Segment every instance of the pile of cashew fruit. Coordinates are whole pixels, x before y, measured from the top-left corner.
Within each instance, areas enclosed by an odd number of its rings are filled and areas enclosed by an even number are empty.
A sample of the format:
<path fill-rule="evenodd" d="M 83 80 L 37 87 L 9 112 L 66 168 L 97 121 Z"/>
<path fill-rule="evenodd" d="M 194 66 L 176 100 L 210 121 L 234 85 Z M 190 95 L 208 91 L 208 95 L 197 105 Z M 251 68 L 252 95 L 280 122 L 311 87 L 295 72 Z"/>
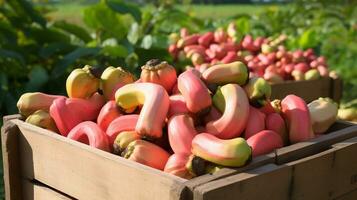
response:
<path fill-rule="evenodd" d="M 149 61 L 142 67 L 140 78 L 136 80 L 133 75 L 119 67 L 108 67 L 103 71 L 87 66 L 73 70 L 66 81 L 67 96 L 51 95 L 38 92 L 22 94 L 17 104 L 19 111 L 28 123 L 50 130 L 68 138 L 117 155 L 122 157 L 183 178 L 188 179 L 207 173 L 212 173 L 223 167 L 242 167 L 258 156 L 269 153 L 281 147 L 311 139 L 320 136 L 335 122 L 337 114 L 337 105 L 329 98 L 320 98 L 308 104 L 299 96 L 289 95 L 281 100 L 270 100 L 271 86 L 267 81 L 260 77 L 249 78 L 249 68 L 243 63 L 238 61 L 227 64 L 218 64 L 210 67 L 202 73 L 194 68 L 187 68 L 181 75 L 167 62 L 154 59 Z"/>
<path fill-rule="evenodd" d="M 190 63 L 198 70 L 202 72 L 213 65 L 221 63 L 226 64 L 236 61 L 240 61 L 247 65 L 250 71 L 252 76 L 262 77 L 270 83 L 280 83 L 286 80 L 315 80 L 320 78 L 329 76 L 329 72 L 326 60 L 323 56 L 317 56 L 313 49 L 288 51 L 283 44 L 287 37 L 286 35 L 281 35 L 275 38 L 271 37 L 270 38 L 258 37 L 254 39 L 251 35 L 246 35 L 242 37 L 234 23 L 230 23 L 226 30 L 219 28 L 212 32 L 198 33 L 190 34 L 186 28 L 182 28 L 180 33 L 172 33 L 170 36 L 171 45 L 167 49 L 175 61 L 183 63 Z M 336 75 L 336 72 L 332 71 L 332 76 Z"/>

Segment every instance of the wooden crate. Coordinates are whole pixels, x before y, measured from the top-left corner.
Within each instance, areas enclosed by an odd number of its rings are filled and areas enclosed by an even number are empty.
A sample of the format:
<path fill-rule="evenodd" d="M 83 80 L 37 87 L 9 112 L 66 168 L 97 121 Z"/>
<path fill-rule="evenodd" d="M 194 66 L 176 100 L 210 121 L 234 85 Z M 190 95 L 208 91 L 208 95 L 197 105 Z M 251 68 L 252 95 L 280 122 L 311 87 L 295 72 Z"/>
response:
<path fill-rule="evenodd" d="M 183 179 L 146 166 L 127 160 L 113 154 L 96 149 L 24 122 L 17 115 L 5 117 L 2 132 L 2 141 L 6 200 L 35 199 L 104 199 L 108 200 L 115 199 L 176 199 L 192 199 L 192 192 L 195 187 L 216 179 L 226 177 L 239 171 L 232 169 L 223 169 L 214 174 L 207 174 L 188 181 Z M 248 170 L 275 161 L 275 154 L 268 154 L 255 159 L 248 165 L 237 170 L 241 171 Z"/>
<path fill-rule="evenodd" d="M 310 102 L 320 97 L 331 97 L 334 101 L 339 102 L 342 96 L 342 79 L 338 78 L 323 77 L 317 80 L 307 81 L 287 81 L 283 83 L 276 84 L 272 84 L 272 95 L 271 99 L 280 99 L 284 98 L 287 94 L 294 94 L 302 98 L 307 102 Z"/>
<path fill-rule="evenodd" d="M 261 167 L 238 174 L 210 182 L 195 188 L 194 195 L 194 199 L 203 199 L 207 200 L 220 199 L 231 200 L 229 199 L 242 200 L 246 199 L 253 200 L 271 199 L 278 200 L 292 199 L 311 200 L 325 199 L 348 200 L 357 200 L 357 137 L 355 137 L 330 146 L 330 148 L 320 153 L 290 162 L 278 164 L 268 164 Z"/>
<path fill-rule="evenodd" d="M 29 199 L 145 199 L 183 199 L 187 200 L 201 198 L 196 194 L 209 183 L 233 177 L 252 170 L 270 170 L 277 167 L 283 168 L 276 163 L 280 160 L 294 160 L 315 154 L 329 148 L 329 146 L 347 139 L 357 136 L 357 128 L 350 123 L 338 122 L 330 129 L 328 134 L 315 139 L 309 142 L 297 144 L 282 148 L 273 153 L 255 158 L 250 164 L 244 167 L 233 169 L 225 168 L 214 174 L 207 174 L 188 181 L 162 172 L 158 170 L 127 160 L 117 156 L 85 145 L 24 122 L 17 115 L 4 117 L 4 126 L 2 130 L 2 140 L 6 200 Z M 269 175 L 273 181 L 275 175 Z"/>

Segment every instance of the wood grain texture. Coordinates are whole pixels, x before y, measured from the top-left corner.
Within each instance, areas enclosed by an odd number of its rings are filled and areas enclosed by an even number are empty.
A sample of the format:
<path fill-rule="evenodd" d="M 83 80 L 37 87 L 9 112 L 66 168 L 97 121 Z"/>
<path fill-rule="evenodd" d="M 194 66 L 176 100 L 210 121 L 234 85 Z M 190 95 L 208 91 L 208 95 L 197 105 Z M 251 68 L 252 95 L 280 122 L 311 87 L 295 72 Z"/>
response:
<path fill-rule="evenodd" d="M 195 188 L 194 193 L 194 198 L 198 200 L 225 199 L 229 200 L 234 199 L 242 200 L 247 199 L 251 200 L 274 199 L 310 200 L 323 199 L 352 199 L 356 197 L 357 183 L 357 157 L 355 156 L 357 151 L 357 137 L 332 145 L 328 150 L 291 162 L 279 165 L 272 164 L 268 164 L 258 168 L 207 183 Z"/>
<path fill-rule="evenodd" d="M 336 149 L 334 161 L 332 169 L 331 178 L 332 187 L 331 197 L 336 198 L 341 196 L 352 191 L 357 190 L 357 136 L 348 140 L 332 145 Z"/>
<path fill-rule="evenodd" d="M 290 94 L 294 94 L 302 98 L 307 102 L 310 102 L 320 97 L 334 97 L 331 93 L 333 81 L 331 78 L 321 77 L 323 78 L 317 79 L 319 80 L 303 81 L 286 81 L 282 83 L 276 84 L 272 84 L 272 92 L 271 99 L 282 99 L 286 96 Z"/>
<path fill-rule="evenodd" d="M 12 115 L 4 117 L 4 125 L 1 129 L 2 152 L 3 162 L 4 183 L 5 191 L 5 196 L 6 200 L 22 200 L 23 198 L 21 190 L 22 190 L 21 177 L 20 170 L 21 162 L 20 164 L 18 145 L 18 138 L 19 132 L 18 128 L 15 124 L 10 121 L 20 116 L 16 115 Z"/>
<path fill-rule="evenodd" d="M 330 149 L 323 152 L 292 162 L 285 164 L 284 166 L 292 166 L 292 179 L 291 186 L 290 199 L 295 200 L 310 200 L 325 199 L 329 199 L 331 182 L 330 180 L 334 158 L 335 149 Z"/>
<path fill-rule="evenodd" d="M 201 185 L 211 181 L 219 179 L 239 173 L 252 169 L 271 163 L 275 163 L 275 155 L 274 153 L 270 153 L 270 154 L 259 156 L 255 158 L 247 165 L 243 167 L 237 168 L 224 168 L 220 170 L 213 174 L 206 174 L 186 182 L 185 183 L 186 186 L 192 190 L 189 191 L 194 191 L 195 188 Z M 192 192 L 190 197 L 189 195 L 189 199 L 193 199 Z"/>
<path fill-rule="evenodd" d="M 60 193 L 42 184 L 30 182 L 29 180 L 23 180 L 22 182 L 23 188 L 23 192 L 24 200 L 74 200 L 74 198 L 72 198 L 66 195 Z"/>
<path fill-rule="evenodd" d="M 287 166 L 280 167 L 274 164 L 267 164 L 267 165 L 231 176 L 225 178 L 210 182 L 196 188 L 194 192 L 194 200 L 215 200 L 219 199 L 230 200 L 261 200 L 265 199 L 284 200 L 288 199 L 290 191 L 291 173 L 291 167 Z"/>
<path fill-rule="evenodd" d="M 281 164 L 289 162 L 309 156 L 323 151 L 328 149 L 331 145 L 348 139 L 357 136 L 357 126 L 350 123 L 346 123 L 336 122 L 330 129 L 327 133 L 317 138 L 307 141 L 298 143 L 278 149 L 276 151 L 276 156 L 277 156 L 276 160 L 277 164 Z M 336 127 L 340 128 L 337 130 L 336 129 Z"/>
<path fill-rule="evenodd" d="M 330 92 L 331 95 L 330 96 L 335 102 L 339 103 L 342 97 L 343 86 L 343 82 L 342 79 L 337 77 L 338 78 L 332 78 L 332 80 Z"/>
<path fill-rule="evenodd" d="M 22 176 L 26 179 L 39 181 L 45 184 L 45 188 L 37 187 L 31 191 L 37 194 L 49 195 L 53 188 L 75 198 L 82 199 L 174 199 L 182 200 L 199 199 L 237 199 L 237 195 L 242 199 L 264 199 L 268 197 L 273 197 L 278 200 L 286 198 L 297 199 L 321 199 L 327 195 L 331 198 L 339 198 L 356 189 L 357 175 L 357 165 L 345 165 L 348 159 L 357 164 L 356 156 L 352 158 L 357 152 L 355 139 L 345 140 L 357 135 L 357 126 L 347 122 L 337 122 L 329 129 L 330 133 L 305 143 L 297 144 L 282 148 L 273 153 L 255 158 L 250 164 L 244 167 L 231 169 L 225 168 L 213 174 L 207 174 L 188 181 L 134 162 L 129 161 L 117 156 L 68 139 L 41 128 L 22 122 L 17 116 L 7 117 L 6 124 L 17 134 L 4 134 L 12 135 L 11 139 L 3 138 L 3 149 L 11 152 L 15 159 L 7 157 L 8 163 L 17 163 L 18 169 L 12 171 L 13 176 L 8 168 L 9 173 L 4 171 L 10 177 L 18 182 L 18 187 L 26 187 L 19 177 Z M 7 199 L 24 199 L 15 195 L 23 195 L 18 189 L 11 193 L 14 184 L 9 184 L 8 195 L 13 195 L 14 198 L 7 197 Z M 327 192 L 306 195 L 305 193 L 317 190 L 325 186 Z M 342 181 L 342 185 L 333 185 L 333 181 Z M 264 187 L 264 181 L 269 183 L 273 179 L 274 183 Z M 263 188 L 262 192 L 254 193 L 258 188 Z M 306 187 L 310 182 L 315 184 L 311 187 Z M 24 189 L 24 193 L 28 194 L 28 190 Z M 305 169 L 309 171 L 304 175 Z M 15 150 L 9 150 L 15 146 Z M 332 144 L 333 150 L 329 149 Z"/>
<path fill-rule="evenodd" d="M 75 155 L 79 152 L 76 152 L 75 148 L 80 147 L 91 152 L 95 151 L 96 153 L 105 154 L 118 160 L 125 163 L 131 163 L 131 167 L 135 168 L 139 166 L 152 170 L 151 168 L 126 160 L 114 155 L 105 153 L 87 146 L 67 139 L 48 131 L 23 122 L 17 119 L 15 123 L 19 126 L 21 131 L 20 142 L 22 156 L 21 157 L 24 161 L 25 167 L 22 168 L 22 173 L 26 175 L 26 177 L 35 179 L 43 182 L 51 180 L 53 183 L 44 182 L 52 187 L 58 188 L 62 191 L 68 191 L 68 186 L 61 188 L 65 183 L 58 184 L 59 180 L 52 180 L 50 178 L 51 172 L 59 171 L 54 166 L 69 162 L 62 158 L 68 155 Z M 192 190 L 199 185 L 247 170 L 255 168 L 266 164 L 275 162 L 275 153 L 270 154 L 258 157 L 245 167 L 232 169 L 225 168 L 214 174 L 207 174 L 188 181 L 155 170 L 157 177 L 161 178 L 162 175 L 168 179 L 162 178 L 164 181 L 159 181 L 160 182 L 167 181 L 171 183 L 163 183 L 162 189 L 156 197 L 161 199 L 163 191 L 169 191 L 170 198 L 175 199 L 192 199 Z M 68 169 L 72 172 L 79 170 L 77 164 L 73 164 L 63 169 L 65 174 L 69 174 Z M 64 144 L 70 142 L 67 146 L 74 147 L 65 153 L 57 151 L 58 148 L 62 149 Z M 71 195 L 78 198 L 82 194 L 74 195 L 76 191 L 71 191 L 74 193 L 68 193 Z M 99 165 L 95 162 L 89 162 L 85 165 Z M 45 162 L 46 158 L 50 159 L 50 162 Z M 147 182 L 151 185 L 158 181 L 156 180 L 154 180 L 151 184 Z M 98 180 L 93 179 L 93 185 Z M 97 162 L 104 162 L 100 158 Z M 141 186 L 141 181 L 140 183 L 135 183 Z M 57 149 L 53 147 L 57 145 Z M 134 175 L 140 176 L 138 173 Z M 95 161 L 97 158 L 93 158 Z"/>
<path fill-rule="evenodd" d="M 339 197 L 334 199 L 335 200 L 356 200 L 357 198 L 357 189 L 355 190 L 354 190 L 343 195 Z"/>
<path fill-rule="evenodd" d="M 332 145 L 330 149 L 314 155 L 292 162 L 285 164 L 293 167 L 292 177 L 293 175 L 291 199 L 311 200 L 320 199 L 332 199 L 339 198 L 356 190 L 357 190 L 357 158 L 355 155 L 357 151 L 357 137 L 355 137 Z"/>
<path fill-rule="evenodd" d="M 109 200 L 114 199 L 183 199 L 185 188 L 183 184 L 185 180 L 162 172 L 143 165 L 126 160 L 120 157 L 88 146 L 79 142 L 73 141 L 49 131 L 30 125 L 19 120 L 13 120 L 14 123 L 18 125 L 21 132 L 19 139 L 19 149 L 21 157 L 23 176 L 31 180 L 34 179 L 78 199 L 105 199 Z"/>

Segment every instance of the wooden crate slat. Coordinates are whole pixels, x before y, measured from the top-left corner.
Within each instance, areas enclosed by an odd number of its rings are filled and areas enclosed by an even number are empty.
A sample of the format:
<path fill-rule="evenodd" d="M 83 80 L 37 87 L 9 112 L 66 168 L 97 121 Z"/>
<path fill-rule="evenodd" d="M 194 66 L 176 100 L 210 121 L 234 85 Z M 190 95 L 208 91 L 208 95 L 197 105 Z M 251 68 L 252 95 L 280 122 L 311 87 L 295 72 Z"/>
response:
<path fill-rule="evenodd" d="M 237 168 L 224 168 L 213 174 L 206 174 L 199 177 L 191 180 L 184 183 L 190 190 L 187 197 L 189 199 L 194 199 L 192 191 L 194 191 L 196 187 L 198 187 L 208 182 L 212 181 L 226 177 L 242 172 L 262 166 L 267 164 L 274 163 L 275 161 L 275 156 L 274 152 L 269 154 L 260 156 L 254 159 L 247 165 L 243 167 Z"/>
<path fill-rule="evenodd" d="M 319 137 L 308 141 L 297 143 L 292 145 L 277 149 L 276 154 L 277 158 L 276 159 L 277 164 L 281 164 L 293 161 L 308 156 L 312 155 L 327 149 L 333 144 L 340 142 L 353 137 L 357 137 L 357 126 L 355 126 L 351 123 L 349 123 L 338 121 L 331 128 L 328 133 L 323 135 Z M 344 128 L 337 131 L 335 127 Z"/>
<path fill-rule="evenodd" d="M 283 83 L 276 84 L 272 84 L 272 92 L 271 99 L 283 99 L 286 95 L 290 94 L 294 94 L 302 98 L 307 102 L 310 102 L 320 97 L 331 97 L 331 91 L 332 79 L 328 77 L 323 77 L 317 80 L 307 81 L 287 81 Z"/>
<path fill-rule="evenodd" d="M 331 96 L 330 94 L 330 96 L 334 101 L 339 103 L 342 97 L 343 85 L 342 79 L 341 79 L 337 77 L 338 78 L 332 78 L 332 85 L 330 91 Z"/>
<path fill-rule="evenodd" d="M 346 193 L 350 192 L 357 189 L 357 137 L 349 139 L 343 142 L 332 145 L 337 150 L 335 153 L 335 157 L 332 169 L 333 170 L 330 177 L 333 179 L 331 181 L 333 190 L 331 195 L 334 199 Z"/>
<path fill-rule="evenodd" d="M 85 199 L 153 199 L 182 199 L 184 188 L 182 183 L 186 180 L 168 174 L 162 173 L 158 170 L 126 160 L 120 157 L 88 146 L 68 139 L 43 129 L 29 125 L 19 120 L 12 120 L 18 125 L 21 132 L 19 139 L 19 149 L 21 157 L 22 171 L 23 176 L 30 179 L 34 179 L 76 198 Z"/>
<path fill-rule="evenodd" d="M 222 179 L 210 182 L 204 185 L 197 187 L 194 192 L 194 196 L 195 200 L 215 200 L 219 199 L 230 200 L 246 200 L 265 199 L 284 200 L 288 199 L 290 191 L 289 187 L 291 180 L 291 167 L 280 167 L 274 164 L 267 164 L 267 165 Z M 272 191 L 278 191 L 273 193 Z"/>
<path fill-rule="evenodd" d="M 329 181 L 332 171 L 332 166 L 334 161 L 334 157 L 335 149 L 330 149 L 325 151 L 318 154 L 285 164 L 287 166 L 292 166 L 292 171 L 291 175 L 292 177 L 290 197 L 292 199 L 310 200 L 319 199 L 329 199 L 330 192 L 329 192 L 328 188 L 330 188 L 330 181 Z"/>
<path fill-rule="evenodd" d="M 74 198 L 69 197 L 58 192 L 44 185 L 36 183 L 31 182 L 28 180 L 23 180 L 22 184 L 23 186 L 23 188 L 24 200 L 74 200 Z"/>
<path fill-rule="evenodd" d="M 18 128 L 15 124 L 10 121 L 20 116 L 16 115 L 13 115 L 4 117 L 4 124 L 1 130 L 2 149 L 3 165 L 4 182 L 5 194 L 5 198 L 9 200 L 22 200 L 23 198 L 21 191 L 22 189 L 20 169 L 21 168 L 18 149 L 18 138 L 19 132 Z"/>
<path fill-rule="evenodd" d="M 346 180 L 357 180 L 356 165 L 346 166 L 344 161 L 356 152 L 354 140 L 341 141 L 357 135 L 357 128 L 352 123 L 338 122 L 330 129 L 330 133 L 310 141 L 311 143 L 291 145 L 292 149 L 287 149 L 259 157 L 243 168 L 231 169 L 226 168 L 214 174 L 208 174 L 188 181 L 124 159 L 109 153 L 98 150 L 32 125 L 25 123 L 13 116 L 8 119 L 6 124 L 14 124 L 16 136 L 16 144 L 18 159 L 22 167 L 17 174 L 29 179 L 37 180 L 57 190 L 79 199 L 118 199 L 116 192 L 121 192 L 119 199 L 197 199 L 232 198 L 237 196 L 228 197 L 213 191 L 228 191 L 232 188 L 238 187 L 242 199 L 246 196 L 252 198 L 264 198 L 265 193 L 251 194 L 247 192 L 263 184 L 264 179 L 275 180 L 277 177 L 277 183 L 289 188 L 282 193 L 275 185 L 269 185 L 267 189 L 279 191 L 273 199 L 284 199 L 286 194 L 291 195 L 295 199 L 299 199 L 305 191 L 311 191 L 312 189 L 299 184 L 310 180 L 305 177 L 300 177 L 304 169 L 312 169 L 316 166 L 322 170 L 317 173 L 310 172 L 311 180 L 318 179 L 322 185 L 315 187 L 315 190 L 338 178 L 345 180 L 343 187 L 334 186 L 338 189 L 330 189 L 328 193 L 320 193 L 310 196 L 304 196 L 313 198 L 326 197 L 327 194 L 334 198 L 339 198 L 355 189 L 355 185 L 347 182 Z M 327 172 L 338 174 L 322 182 L 319 177 L 326 179 Z M 232 177 L 238 177 L 244 181 L 237 186 Z M 319 156 L 313 155 L 333 145 L 333 149 L 322 152 Z M 64 163 L 68 164 L 66 168 L 61 167 Z M 305 158 L 292 162 L 291 161 L 301 158 L 301 156 Z M 119 180 L 130 180 L 124 183 Z M 3 148 L 9 148 L 3 144 Z M 141 190 L 135 190 L 135 186 Z M 300 179 L 294 178 L 299 175 Z"/>
<path fill-rule="evenodd" d="M 357 189 L 355 190 L 354 190 L 343 195 L 339 197 L 334 199 L 335 200 L 356 200 L 357 198 Z"/>
<path fill-rule="evenodd" d="M 46 172 L 47 168 L 47 163 L 43 162 L 40 164 L 35 164 L 38 162 L 31 162 L 34 154 L 38 157 L 37 161 L 44 156 L 33 152 L 32 145 L 34 145 L 38 148 L 38 152 L 43 144 L 54 146 L 57 144 L 50 145 L 45 143 L 45 141 L 41 141 L 41 143 L 33 143 L 33 141 L 37 141 L 37 136 L 45 140 L 49 139 L 52 140 L 57 140 L 63 143 L 68 143 L 75 148 L 80 147 L 86 150 L 101 154 L 105 153 L 87 146 L 67 139 L 61 136 L 53 134 L 53 133 L 35 126 L 25 123 L 19 120 L 14 120 L 15 124 L 21 128 L 20 137 L 21 152 L 25 152 L 21 154 L 23 162 L 23 166 L 21 174 L 30 179 L 35 179 L 41 181 L 45 180 L 47 177 L 39 178 L 45 171 L 48 176 L 49 172 Z M 225 168 L 214 174 L 210 174 L 198 177 L 189 181 L 166 174 L 164 175 L 179 180 L 179 184 L 173 184 L 174 186 L 166 191 L 171 191 L 172 197 L 174 199 L 192 199 L 192 194 L 191 190 L 197 186 L 205 183 L 209 181 L 214 180 L 231 175 L 232 173 L 236 173 L 269 163 L 273 163 L 275 160 L 275 155 L 274 153 L 262 156 L 255 159 L 248 165 L 244 167 L 236 169 L 231 169 Z M 52 159 L 59 159 L 64 154 L 48 153 L 46 154 L 51 154 Z M 132 167 L 141 166 L 140 164 L 132 163 Z M 59 180 L 51 180 L 57 185 Z M 41 135 L 31 137 L 32 133 L 34 135 Z M 131 162 L 126 160 L 121 160 L 124 162 Z M 117 160 L 120 157 L 114 156 Z M 164 173 L 158 172 L 161 176 Z M 33 138 L 28 141 L 28 137 Z M 52 149 L 50 147 L 45 147 Z M 56 164 L 51 164 L 51 166 Z"/>
<path fill-rule="evenodd" d="M 192 191 L 197 187 L 207 182 L 212 181 L 218 179 L 217 177 L 222 178 L 242 172 L 251 169 L 255 168 L 263 164 L 274 163 L 280 164 L 285 163 L 318 153 L 329 148 L 330 145 L 335 143 L 352 137 L 357 136 L 357 127 L 353 127 L 352 123 L 341 121 L 337 121 L 328 131 L 329 133 L 320 137 L 307 142 L 303 142 L 278 149 L 275 156 L 269 154 L 267 158 L 263 156 L 257 160 L 260 160 L 256 166 L 254 162 L 246 167 L 235 169 L 225 169 L 217 172 L 216 176 L 208 175 L 201 176 L 200 179 L 196 179 L 189 181 L 185 183 Z M 267 162 L 262 162 L 263 159 Z M 273 159 L 277 159 L 274 162 Z"/>
<path fill-rule="evenodd" d="M 207 183 L 196 188 L 194 192 L 194 197 L 200 200 L 221 199 L 249 199 L 253 200 L 258 199 L 296 199 L 310 200 L 321 199 L 354 199 L 351 197 L 356 197 L 357 183 L 357 136 L 339 143 L 332 145 L 330 149 L 308 157 L 291 162 L 279 165 L 273 165 L 271 164 L 239 174 Z M 284 183 L 285 188 L 281 188 L 280 183 Z M 279 187 L 275 187 L 277 183 Z M 255 192 L 252 188 L 256 188 Z"/>

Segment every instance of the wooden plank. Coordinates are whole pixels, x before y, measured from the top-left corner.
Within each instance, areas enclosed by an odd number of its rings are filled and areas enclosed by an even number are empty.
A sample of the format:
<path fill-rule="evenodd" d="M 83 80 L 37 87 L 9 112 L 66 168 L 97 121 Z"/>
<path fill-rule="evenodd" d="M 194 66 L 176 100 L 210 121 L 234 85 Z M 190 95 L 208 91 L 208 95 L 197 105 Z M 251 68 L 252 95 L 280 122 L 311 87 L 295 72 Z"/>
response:
<path fill-rule="evenodd" d="M 190 188 L 192 190 L 197 186 L 206 183 L 206 182 L 214 180 L 234 174 L 247 170 L 252 169 L 258 166 L 261 166 L 268 163 L 274 163 L 275 161 L 275 155 L 274 153 L 266 155 L 262 156 L 261 156 L 254 159 L 253 160 L 250 164 L 246 166 L 241 168 L 229 169 L 228 168 L 220 170 L 220 171 L 214 174 L 209 174 L 198 177 L 183 183 L 185 184 L 175 189 L 179 191 L 177 192 L 182 194 L 180 198 L 188 199 L 192 199 L 192 192 L 190 192 Z M 33 167 L 32 166 L 28 166 L 26 172 L 23 173 L 30 175 L 30 177 L 34 177 Z M 28 125 L 28 126 L 33 127 L 32 125 Z M 38 126 L 34 128 L 38 129 Z"/>
<path fill-rule="evenodd" d="M 319 137 L 308 141 L 297 143 L 292 145 L 277 149 L 276 152 L 276 163 L 280 165 L 281 164 L 289 162 L 303 158 L 323 151 L 328 149 L 331 145 L 348 139 L 357 136 L 357 126 L 350 123 L 346 123 L 336 122 L 330 130 L 335 130 L 337 125 L 338 128 L 347 127 L 336 131 L 331 131 L 333 132 L 328 131 L 328 133 L 323 135 Z"/>
<path fill-rule="evenodd" d="M 351 197 L 356 197 L 357 183 L 357 157 L 355 156 L 357 151 L 357 136 L 339 143 L 333 144 L 328 150 L 291 162 L 280 165 L 274 165 L 270 164 L 248 171 L 204 184 L 195 188 L 194 193 L 194 199 L 202 200 L 219 199 L 292 199 L 296 200 L 335 199 L 355 199 Z"/>
<path fill-rule="evenodd" d="M 306 81 L 286 81 L 283 83 L 276 84 L 272 84 L 272 99 L 280 99 L 284 98 L 287 94 L 294 94 L 299 96 L 305 100 L 306 102 L 310 102 L 320 97 L 331 97 L 334 101 L 339 102 L 342 96 L 342 91 L 343 83 L 341 79 L 337 78 L 324 77 L 318 80 Z"/>
<path fill-rule="evenodd" d="M 336 200 L 356 200 L 357 198 L 357 188 L 356 190 L 349 192 L 335 199 Z"/>
<path fill-rule="evenodd" d="M 12 115 L 8 115 L 3 117 L 3 120 L 4 124 L 9 121 L 13 119 L 20 119 L 23 117 L 19 114 L 16 114 Z"/>
<path fill-rule="evenodd" d="M 276 161 L 274 153 L 254 159 L 251 164 L 243 168 L 231 169 L 223 169 L 214 174 L 210 174 L 198 177 L 189 181 L 184 180 L 138 164 L 123 159 L 114 155 L 94 149 L 82 144 L 72 141 L 48 131 L 28 124 L 18 120 L 12 120 L 21 127 L 20 141 L 21 149 L 21 158 L 25 161 L 24 174 L 29 178 L 41 177 L 42 175 L 43 180 L 39 179 L 42 183 L 45 180 L 50 180 L 51 184 L 45 183 L 52 187 L 64 191 L 68 191 L 67 187 L 68 180 L 55 180 L 55 177 L 49 178 L 53 172 L 57 172 L 57 168 L 63 167 L 63 163 L 72 163 L 59 174 L 75 174 L 75 178 L 69 178 L 76 181 L 79 178 L 85 179 L 89 177 L 93 183 L 86 184 L 92 187 L 98 183 L 98 178 L 91 179 L 91 175 L 86 174 L 89 172 L 93 173 L 97 169 L 103 169 L 105 165 L 92 164 L 98 161 L 97 156 L 102 157 L 98 162 L 109 162 L 113 165 L 106 174 L 107 177 L 111 176 L 117 165 L 125 165 L 117 168 L 124 168 L 125 175 L 120 174 L 115 177 L 133 177 L 128 174 L 133 173 L 135 177 L 149 177 L 153 178 L 158 177 L 165 179 L 152 182 L 148 181 L 144 184 L 146 186 L 157 183 L 164 185 L 163 191 L 157 187 L 159 193 L 153 194 L 147 199 L 161 199 L 164 195 L 166 199 L 192 199 L 198 190 L 204 186 L 210 181 L 214 181 L 245 171 Z M 107 184 L 100 182 L 100 189 L 96 190 L 96 193 L 105 193 L 99 198 L 111 199 L 111 195 L 108 190 L 113 190 Z M 344 122 L 338 122 L 329 130 L 333 133 L 338 130 L 351 128 L 353 124 Z M 53 148 L 59 143 L 60 150 L 64 146 L 67 153 L 57 153 L 62 151 Z M 53 162 L 50 161 L 50 165 L 45 161 L 41 160 L 44 154 L 49 160 L 57 160 Z M 119 190 L 128 193 L 137 193 L 128 187 L 123 190 Z M 139 186 L 142 188 L 141 180 L 133 184 L 130 183 L 134 188 Z M 70 155 L 79 150 L 72 159 L 63 157 Z M 342 132 L 342 136 L 339 136 L 340 139 L 352 135 Z M 138 198 L 143 199 L 143 195 L 137 194 L 132 199 Z M 87 157 L 84 162 L 78 161 L 82 156 Z M 81 196 L 81 198 L 90 199 L 99 197 L 95 195 L 91 198 Z M 76 174 L 77 171 L 83 169 L 88 171 Z M 78 188 L 72 190 L 73 193 L 80 193 Z M 336 141 L 335 137 L 325 138 L 326 140 L 330 139 Z M 91 165 L 90 169 L 81 165 Z M 120 187 L 122 183 L 119 187 L 115 187 L 116 193 Z M 132 171 L 126 168 L 136 168 Z M 43 145 L 48 153 L 44 152 Z M 84 191 L 88 189 L 83 185 Z M 72 169 L 75 164 L 77 169 Z M 112 183 L 111 178 L 106 178 Z M 306 145 L 303 145 L 303 149 L 306 149 Z M 35 154 L 36 159 L 32 158 Z M 326 145 L 330 143 L 325 141 Z M 55 169 L 46 169 L 48 167 Z M 48 140 L 51 143 L 47 144 Z M 146 175 L 141 176 L 141 173 Z M 195 194 L 190 191 L 195 191 Z"/>
<path fill-rule="evenodd" d="M 19 120 L 13 120 L 14 123 L 18 125 L 21 132 L 19 135 L 19 149 L 21 157 L 22 167 L 22 174 L 29 179 L 35 179 L 49 186 L 65 193 L 75 198 L 82 199 L 130 199 L 184 199 L 186 190 L 183 184 L 186 180 L 173 176 L 140 164 L 124 159 L 120 157 L 88 146 L 53 133 L 49 131 L 30 125 Z"/>
<path fill-rule="evenodd" d="M 331 82 L 332 84 L 330 92 L 331 93 L 330 97 L 336 102 L 339 103 L 342 97 L 343 85 L 343 80 L 338 77 L 336 78 L 332 78 L 332 82 Z"/>
<path fill-rule="evenodd" d="M 287 81 L 283 83 L 276 84 L 272 84 L 272 92 L 271 99 L 282 99 L 286 96 L 290 94 L 294 94 L 302 98 L 307 102 L 310 102 L 320 97 L 331 97 L 331 92 L 330 94 L 332 78 L 323 77 L 317 80 L 307 81 Z"/>
<path fill-rule="evenodd" d="M 70 197 L 52 189 L 44 185 L 43 184 L 30 182 L 29 180 L 23 180 L 22 185 L 23 183 L 23 192 L 24 200 L 74 200 L 74 198 Z"/>
<path fill-rule="evenodd" d="M 343 196 L 357 189 L 357 158 L 355 155 L 357 151 L 357 137 L 355 137 L 332 145 L 330 149 L 314 155 L 292 162 L 283 165 L 292 167 L 292 172 L 291 199 L 313 200 L 318 199 L 332 199 Z"/>
<path fill-rule="evenodd" d="M 332 145 L 336 149 L 334 161 L 331 176 L 330 174 L 331 179 L 332 187 L 331 197 L 336 198 L 352 191 L 357 190 L 357 137 L 355 137 L 340 143 Z"/>
<path fill-rule="evenodd" d="M 267 164 L 274 163 L 275 161 L 275 155 L 274 153 L 270 153 L 270 154 L 259 156 L 255 158 L 247 165 L 243 167 L 237 168 L 224 168 L 213 174 L 206 174 L 188 181 L 184 183 L 186 187 L 190 189 L 187 194 L 187 199 L 193 199 L 194 197 L 193 190 L 194 192 L 195 188 L 206 183 L 233 175 L 239 173 L 253 169 Z"/>
<path fill-rule="evenodd" d="M 230 200 L 257 200 L 264 199 L 285 200 L 289 198 L 291 177 L 291 167 L 287 166 L 283 166 L 281 167 L 274 164 L 269 164 L 252 170 L 207 183 L 196 188 L 194 192 L 194 200 L 215 200 L 219 199 Z"/>
<path fill-rule="evenodd" d="M 304 200 L 329 199 L 330 191 L 330 179 L 332 171 L 332 167 L 334 160 L 334 155 L 335 149 L 329 149 L 329 150 L 292 162 L 285 164 L 287 166 L 292 166 L 292 177 L 290 198 L 294 200 Z"/>
<path fill-rule="evenodd" d="M 328 133 L 341 130 L 342 129 L 347 128 L 353 126 L 357 125 L 356 124 L 352 122 L 349 121 L 337 120 L 336 121 L 326 132 Z"/>
<path fill-rule="evenodd" d="M 16 125 L 9 120 L 19 117 L 11 114 L 11 116 L 4 117 L 4 124 L 1 130 L 2 151 L 3 163 L 4 182 L 5 192 L 5 198 L 8 200 L 22 200 L 23 198 L 22 193 L 22 189 L 20 169 L 21 163 L 20 163 L 18 147 L 18 139 L 19 131 Z"/>

